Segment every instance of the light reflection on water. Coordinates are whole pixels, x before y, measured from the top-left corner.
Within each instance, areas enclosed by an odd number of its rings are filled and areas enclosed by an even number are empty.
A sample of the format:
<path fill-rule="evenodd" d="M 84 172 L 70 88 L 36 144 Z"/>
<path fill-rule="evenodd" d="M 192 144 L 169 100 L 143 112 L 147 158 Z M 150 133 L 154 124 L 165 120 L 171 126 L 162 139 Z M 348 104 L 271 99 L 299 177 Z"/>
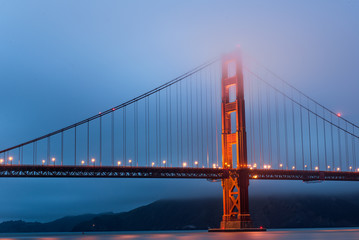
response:
<path fill-rule="evenodd" d="M 231 240 L 282 240 L 286 239 L 295 240 L 355 240 L 359 239 L 359 229 L 312 229 L 270 230 L 266 232 L 252 232 L 210 233 L 206 231 L 174 232 L 108 232 L 86 233 L 83 235 L 80 233 L 42 233 L 20 234 L 0 234 L 0 240 L 15 240 L 19 239 L 34 240 L 67 240 L 71 239 L 76 240 L 131 240 L 135 239 L 140 240 L 168 240 Z"/>

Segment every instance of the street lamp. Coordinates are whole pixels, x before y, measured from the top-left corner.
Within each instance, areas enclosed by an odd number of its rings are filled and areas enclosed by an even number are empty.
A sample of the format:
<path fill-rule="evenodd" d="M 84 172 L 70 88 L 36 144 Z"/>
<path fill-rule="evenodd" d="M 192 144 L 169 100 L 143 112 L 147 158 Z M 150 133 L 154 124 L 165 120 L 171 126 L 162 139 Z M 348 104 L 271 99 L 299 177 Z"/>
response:
<path fill-rule="evenodd" d="M 185 161 L 182 165 L 184 166 L 182 167 L 186 167 L 187 165 L 187 163 Z"/>
<path fill-rule="evenodd" d="M 83 159 L 81 162 L 81 165 L 84 165 L 85 163 L 85 161 Z"/>
<path fill-rule="evenodd" d="M 151 164 L 152 168 L 155 164 L 153 161 Z"/>
<path fill-rule="evenodd" d="M 166 160 L 162 160 L 164 161 L 162 162 L 165 168 L 166 166 Z"/>
<path fill-rule="evenodd" d="M 121 165 L 121 161 L 118 161 L 117 164 L 119 167 Z"/>
<path fill-rule="evenodd" d="M 55 167 L 55 160 L 57 159 L 53 158 L 51 160 L 53 163 Z"/>
<path fill-rule="evenodd" d="M 44 160 L 42 160 L 42 165 L 44 165 L 46 161 Z"/>
<path fill-rule="evenodd" d="M 94 167 L 95 165 L 95 158 L 92 158 L 91 161 L 93 164 Z"/>
<path fill-rule="evenodd" d="M 194 163 L 197 168 L 198 166 L 198 161 L 195 161 Z"/>
<path fill-rule="evenodd" d="M 3 164 L 4 163 L 4 159 L 0 159 L 0 164 Z"/>
<path fill-rule="evenodd" d="M 129 163 L 132 168 L 132 161 L 133 160 L 129 159 Z"/>

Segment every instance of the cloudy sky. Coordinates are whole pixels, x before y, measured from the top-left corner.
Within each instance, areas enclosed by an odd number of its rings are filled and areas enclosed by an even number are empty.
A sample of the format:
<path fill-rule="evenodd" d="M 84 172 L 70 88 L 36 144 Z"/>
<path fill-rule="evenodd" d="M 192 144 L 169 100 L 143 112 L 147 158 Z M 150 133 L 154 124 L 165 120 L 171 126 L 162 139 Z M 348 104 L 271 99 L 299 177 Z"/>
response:
<path fill-rule="evenodd" d="M 209 0 L 183 1 L 59 1 L 36 1 L 0 0 L 0 148 L 3 149 L 73 123 L 119 104 L 155 87 L 224 52 L 231 50 L 238 45 L 249 55 L 255 58 L 286 80 L 331 109 L 342 112 L 344 117 L 354 122 L 359 123 L 359 112 L 357 107 L 359 84 L 359 1 L 218 1 Z M 219 183 L 211 183 L 204 180 L 58 179 L 0 179 L 2 194 L 0 201 L 0 220 L 19 219 L 44 221 L 67 215 L 113 211 L 119 212 L 163 198 L 221 196 L 221 187 Z M 344 191 L 349 192 L 358 187 L 357 183 L 333 183 L 311 184 L 265 181 L 251 183 L 250 192 L 254 194 L 274 194 L 280 192 L 300 193 L 306 191 L 327 193 Z"/>

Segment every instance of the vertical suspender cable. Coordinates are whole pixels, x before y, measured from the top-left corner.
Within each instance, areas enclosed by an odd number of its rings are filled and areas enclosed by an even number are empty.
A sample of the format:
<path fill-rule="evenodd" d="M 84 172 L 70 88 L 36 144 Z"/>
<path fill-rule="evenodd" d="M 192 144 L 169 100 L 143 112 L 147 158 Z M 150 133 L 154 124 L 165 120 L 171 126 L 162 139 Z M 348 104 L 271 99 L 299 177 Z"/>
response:
<path fill-rule="evenodd" d="M 266 89 L 266 103 L 267 121 L 267 135 L 268 133 L 267 139 L 268 143 L 269 159 L 269 165 L 272 166 L 272 145 L 271 136 L 272 138 L 271 129 L 271 121 L 270 104 L 270 94 L 268 86 Z"/>
<path fill-rule="evenodd" d="M 156 138 L 156 142 L 155 140 L 156 146 L 156 157 L 155 162 L 156 160 L 156 166 L 158 166 L 158 155 L 159 157 L 158 148 L 159 143 L 158 145 L 159 138 L 158 135 L 158 94 L 156 94 L 156 98 L 155 100 L 156 104 L 155 111 L 155 127 L 156 135 L 155 133 Z"/>
<path fill-rule="evenodd" d="M 90 148 L 89 144 L 90 142 L 90 138 L 89 133 L 90 135 L 90 131 L 89 120 L 87 123 L 87 165 L 89 165 L 89 160 L 90 162 L 89 156 L 89 152 Z"/>
<path fill-rule="evenodd" d="M 114 161 L 115 163 L 114 156 L 114 112 L 112 112 L 111 115 L 111 154 L 112 166 L 114 166 Z"/>
<path fill-rule="evenodd" d="M 176 118 L 177 132 L 176 137 L 177 151 L 177 166 L 180 167 L 180 157 L 179 159 L 180 154 L 179 145 L 179 141 L 180 137 L 179 136 L 180 132 L 179 121 L 180 114 L 179 113 L 179 87 L 180 86 L 176 85 Z"/>
<path fill-rule="evenodd" d="M 161 127 L 162 129 L 161 120 L 161 91 L 159 91 L 158 94 L 158 102 L 159 106 L 158 110 L 159 108 L 158 115 L 158 124 L 159 136 L 158 140 L 159 146 L 158 144 L 159 154 L 159 166 L 160 166 L 162 161 L 162 157 L 161 140 L 162 139 L 161 132 Z"/>
<path fill-rule="evenodd" d="M 63 142 L 64 144 L 63 137 L 64 133 L 62 130 L 61 135 L 61 167 L 63 164 L 63 148 L 64 150 Z"/>
<path fill-rule="evenodd" d="M 357 168 L 356 159 L 356 148 L 355 144 L 356 146 L 355 142 L 356 140 L 354 136 L 352 136 L 352 150 L 353 160 L 354 170 L 358 169 Z M 354 125 L 352 125 L 353 127 L 353 135 L 355 135 L 355 130 Z"/>
<path fill-rule="evenodd" d="M 126 142 L 126 107 L 124 107 L 123 110 L 123 157 L 124 165 L 126 166 L 127 161 L 126 158 L 127 158 L 126 153 L 126 147 L 127 149 Z"/>
<path fill-rule="evenodd" d="M 319 146 L 319 140 L 318 125 L 318 120 L 317 105 L 315 105 L 315 110 L 316 116 L 315 114 L 316 126 L 316 136 L 317 150 L 316 148 L 317 154 L 317 164 L 319 170 L 320 168 L 320 161 Z"/>
<path fill-rule="evenodd" d="M 193 79 L 193 77 L 191 77 L 190 95 L 190 99 L 191 113 L 190 123 L 191 127 L 191 132 L 191 161 L 194 162 L 194 139 L 193 124 L 193 120 L 194 116 L 193 111 L 193 86 L 195 83 Z"/>
<path fill-rule="evenodd" d="M 308 121 L 308 130 L 309 138 L 308 136 L 309 140 L 309 148 L 310 164 L 310 169 L 313 170 L 312 165 L 312 153 L 311 138 L 311 130 L 310 117 L 310 113 L 308 109 L 307 113 Z M 309 110 L 309 107 L 308 108 Z"/>
<path fill-rule="evenodd" d="M 147 123 L 148 121 L 147 114 L 148 109 L 147 105 L 148 99 L 146 96 L 145 101 L 145 119 L 144 123 L 145 135 L 145 159 L 146 163 L 145 166 L 148 166 L 148 152 L 147 145 L 148 143 L 147 136 L 148 138 L 147 133 L 148 135 L 147 130 Z"/>
<path fill-rule="evenodd" d="M 338 140 L 339 146 L 338 150 L 339 152 L 339 167 L 341 171 L 342 169 L 342 161 L 341 146 L 341 136 L 340 132 L 341 133 L 339 128 L 340 126 L 340 119 L 338 116 L 338 125 L 339 127 L 337 129 Z"/>
<path fill-rule="evenodd" d="M 335 170 L 335 163 L 334 158 L 335 160 L 334 151 L 334 142 L 333 129 L 332 114 L 331 116 L 331 141 L 332 157 L 332 165 L 333 165 L 332 169 Z"/>
<path fill-rule="evenodd" d="M 302 106 L 300 106 L 300 122 L 301 128 L 300 126 L 301 130 L 301 147 L 302 155 L 301 153 L 302 157 L 302 167 L 303 171 L 305 169 L 304 166 L 304 144 L 303 129 L 303 123 L 302 110 Z"/>
<path fill-rule="evenodd" d="M 211 158 L 213 163 L 215 161 L 214 152 L 214 137 L 213 130 L 215 130 L 215 128 L 213 118 L 214 118 L 213 113 L 214 104 L 212 103 L 215 101 L 213 91 L 214 90 L 213 83 L 213 78 L 214 80 L 213 73 L 213 68 L 211 68 L 210 75 L 210 79 L 209 83 L 211 84 L 210 87 L 210 122 L 211 120 L 210 127 L 211 131 L 210 132 L 211 134 L 210 139 L 211 144 L 210 148 L 211 152 Z M 193 141 L 192 143 L 192 152 L 193 150 Z M 192 162 L 193 160 L 193 153 L 192 155 Z M 218 163 L 217 162 L 216 167 L 218 167 Z M 192 95 L 191 97 L 191 103 L 192 101 Z M 193 132 L 191 129 L 191 133 Z M 193 114 L 190 115 L 193 116 Z"/>
<path fill-rule="evenodd" d="M 165 166 L 168 166 L 169 162 L 169 96 L 168 94 L 169 88 L 166 88 L 166 148 L 167 146 L 166 153 L 166 162 Z"/>
<path fill-rule="evenodd" d="M 325 162 L 325 169 L 328 170 L 330 169 L 328 169 L 327 154 L 327 146 L 326 131 L 326 123 L 324 119 L 325 117 L 324 107 L 323 109 L 323 124 L 324 140 L 324 146 Z"/>
<path fill-rule="evenodd" d="M 100 159 L 100 166 L 102 166 L 102 115 L 100 118 L 100 151 L 99 155 Z"/>
<path fill-rule="evenodd" d="M 296 169 L 297 167 L 297 163 L 296 156 L 297 158 L 296 145 L 296 135 L 295 118 L 294 107 L 294 103 L 292 100 L 291 104 L 292 116 L 293 138 L 293 146 L 294 152 L 293 150 L 294 161 L 294 165 Z"/>
<path fill-rule="evenodd" d="M 47 157 L 48 164 L 49 166 L 51 160 L 50 157 L 50 153 L 51 155 L 50 150 L 51 152 L 50 145 L 50 137 L 48 137 L 47 140 Z"/>
<path fill-rule="evenodd" d="M 187 147 L 187 161 L 189 161 L 189 165 L 192 165 L 193 163 L 193 161 L 190 161 L 190 140 L 189 136 L 190 134 L 189 129 L 190 131 L 189 122 L 189 89 L 189 85 L 190 79 L 186 79 L 186 129 Z"/>
<path fill-rule="evenodd" d="M 200 74 L 200 116 L 201 122 L 200 120 L 201 132 L 201 150 L 200 148 L 201 159 L 202 165 L 204 165 L 204 161 L 203 163 L 204 158 L 203 154 L 204 142 L 204 137 L 203 120 L 203 75 L 201 71 Z"/>
<path fill-rule="evenodd" d="M 263 152 L 263 135 L 262 118 L 262 98 L 261 85 L 259 85 L 258 94 L 258 111 L 259 115 L 258 120 L 259 138 L 259 142 L 260 156 L 259 154 L 260 162 L 260 168 L 263 168 L 264 163 Z"/>
<path fill-rule="evenodd" d="M 283 110 L 284 122 L 285 138 L 285 151 L 286 163 L 287 169 L 290 169 L 289 163 L 288 148 L 288 131 L 287 112 L 287 108 L 286 99 L 283 95 L 283 106 L 284 112 Z"/>
<path fill-rule="evenodd" d="M 137 165 L 136 162 L 137 162 L 136 149 L 136 103 L 137 102 L 133 103 L 133 125 L 134 123 L 133 134 L 134 134 L 133 137 L 133 161 L 135 166 Z"/>
<path fill-rule="evenodd" d="M 173 144 L 172 133 L 172 127 L 173 129 L 172 122 L 172 96 L 171 92 L 172 93 L 171 89 L 173 88 L 169 87 L 169 127 L 170 125 L 169 130 L 171 132 L 169 132 L 170 153 L 170 165 L 172 168 L 173 160 L 172 162 L 173 157 L 172 153 L 173 151 L 173 147 L 172 142 Z"/>
<path fill-rule="evenodd" d="M 253 155 L 253 164 L 257 163 L 256 162 L 256 146 L 255 148 L 256 143 L 255 138 L 255 132 L 254 121 L 255 123 L 254 116 L 254 106 L 253 89 L 254 91 L 253 85 L 253 81 L 250 81 L 249 83 L 250 89 L 249 94 L 250 92 L 250 105 L 251 123 L 252 141 Z"/>
<path fill-rule="evenodd" d="M 348 135 L 346 132 L 345 137 L 345 148 L 346 152 L 345 157 L 346 166 L 346 170 L 349 170 L 347 169 L 352 170 L 350 169 L 349 168 L 349 156 L 348 141 Z M 348 131 L 347 126 L 347 122 L 345 122 L 346 130 L 347 131 Z"/>
<path fill-rule="evenodd" d="M 147 149 L 148 161 L 148 165 L 150 165 L 150 99 L 148 96 L 147 107 Z"/>
<path fill-rule="evenodd" d="M 183 107 L 182 102 L 183 98 L 182 95 L 183 97 L 182 90 L 182 81 L 179 82 L 180 86 L 179 84 L 180 90 L 180 117 L 179 115 L 180 119 L 180 129 L 181 127 L 180 136 L 180 158 L 182 163 L 184 159 L 183 158 L 183 131 L 184 133 L 183 128 L 183 118 L 182 120 L 183 112 Z"/>
<path fill-rule="evenodd" d="M 217 108 L 218 104 L 215 104 L 215 119 L 216 123 L 215 127 L 216 139 L 216 155 L 217 167 L 219 164 L 219 155 L 218 138 L 218 128 L 219 130 L 218 121 L 218 115 Z M 215 93 L 215 103 L 217 103 L 216 101 L 218 101 L 218 95 L 217 95 L 219 87 L 217 89 L 216 86 L 216 80 L 215 78 L 214 82 L 215 82 L 214 87 Z M 218 75 L 216 71 L 215 77 L 216 79 L 217 78 Z"/>
<path fill-rule="evenodd" d="M 277 150 L 277 157 L 280 164 L 282 164 L 281 157 L 280 148 L 280 144 L 279 127 L 279 118 L 278 114 L 279 116 L 278 103 L 278 94 L 279 93 L 275 92 L 275 100 L 276 116 L 276 136 L 277 140 L 276 138 Z"/>
<path fill-rule="evenodd" d="M 208 112 L 208 85 L 206 80 L 205 83 L 205 112 L 206 128 L 206 151 L 207 167 L 211 166 L 210 165 L 209 160 L 209 155 L 208 136 L 209 138 L 208 129 L 208 117 L 209 119 Z M 206 77 L 208 77 L 207 75 Z"/>
<path fill-rule="evenodd" d="M 75 125 L 74 132 L 74 166 L 76 166 L 76 162 L 77 148 L 77 129 Z"/>
<path fill-rule="evenodd" d="M 196 80 L 196 99 L 196 103 L 197 107 L 196 111 L 197 115 L 196 118 L 196 122 L 197 128 L 196 126 L 197 138 L 197 161 L 202 164 L 200 160 L 200 142 L 199 125 L 199 108 L 201 108 L 200 101 L 199 87 L 198 87 L 200 84 L 200 80 L 199 82 L 197 73 L 195 74 Z"/>

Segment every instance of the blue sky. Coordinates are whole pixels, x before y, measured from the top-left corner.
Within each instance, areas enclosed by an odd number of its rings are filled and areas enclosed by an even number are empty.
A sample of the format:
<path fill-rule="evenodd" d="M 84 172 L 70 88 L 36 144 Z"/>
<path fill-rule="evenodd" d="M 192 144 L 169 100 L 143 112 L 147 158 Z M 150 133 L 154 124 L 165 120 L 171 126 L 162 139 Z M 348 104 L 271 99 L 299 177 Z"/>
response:
<path fill-rule="evenodd" d="M 239 44 L 246 53 L 254 57 L 286 80 L 331 109 L 342 112 L 344 117 L 359 123 L 359 112 L 357 108 L 359 81 L 359 18 L 359 1 L 154 1 L 34 1 L 0 0 L 0 104 L 2 112 L 0 120 L 0 149 L 5 148 L 68 125 L 128 100 L 167 81 L 212 58 L 232 49 Z M 7 196 L 0 199 L 0 210 L 1 220 L 14 219 L 47 220 L 69 214 L 111 211 L 118 212 L 165 197 L 180 197 L 221 196 L 220 184 L 197 180 L 162 180 L 50 179 L 0 179 L 0 184 Z M 299 183 L 278 183 L 287 191 L 295 192 L 324 190 L 332 188 L 342 192 L 358 186 L 354 183 L 329 183 L 310 185 Z M 251 192 L 272 194 L 279 191 L 276 182 L 252 182 Z"/>

